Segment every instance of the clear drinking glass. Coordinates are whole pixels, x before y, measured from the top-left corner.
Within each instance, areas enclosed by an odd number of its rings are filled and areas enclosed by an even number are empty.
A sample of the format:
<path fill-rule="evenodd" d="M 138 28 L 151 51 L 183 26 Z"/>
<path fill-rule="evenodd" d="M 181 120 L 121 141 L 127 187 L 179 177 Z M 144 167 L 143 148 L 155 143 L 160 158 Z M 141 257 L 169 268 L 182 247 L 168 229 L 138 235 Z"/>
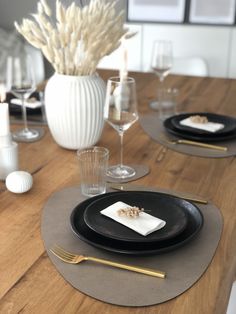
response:
<path fill-rule="evenodd" d="M 163 121 L 164 120 L 178 113 L 177 110 L 177 103 L 178 89 L 176 88 L 163 88 L 158 91 L 158 101 L 160 105 L 160 117 Z"/>
<path fill-rule="evenodd" d="M 136 97 L 136 87 L 135 80 L 130 77 L 124 78 L 121 82 L 120 77 L 113 77 L 108 80 L 104 112 L 104 117 L 107 122 L 117 131 L 120 137 L 120 162 L 118 165 L 112 166 L 108 168 L 107 175 L 111 177 L 120 179 L 131 177 L 135 175 L 135 170 L 131 167 L 127 166 L 123 164 L 123 135 L 126 130 L 134 123 L 138 120 L 137 104 Z"/>
<path fill-rule="evenodd" d="M 94 196 L 105 193 L 106 191 L 106 179 L 105 179 L 107 168 L 109 156 L 109 150 L 103 147 L 94 146 L 94 147 L 83 149 L 77 151 L 77 155 L 79 162 L 80 173 L 81 185 L 81 191 L 83 195 L 91 197 Z"/>
<path fill-rule="evenodd" d="M 29 55 L 26 54 L 20 57 L 8 57 L 7 62 L 7 88 L 11 93 L 22 101 L 22 117 L 24 125 L 24 128 L 16 131 L 12 134 L 14 140 L 19 141 L 27 142 L 31 142 L 38 139 L 39 135 L 40 137 L 39 131 L 28 127 L 27 118 L 27 113 L 25 105 L 25 102 L 34 91 L 35 91 L 36 87 L 35 78 L 34 74 L 32 61 Z"/>
<path fill-rule="evenodd" d="M 153 47 L 152 54 L 151 67 L 155 74 L 159 77 L 160 83 L 161 84 L 160 89 L 163 88 L 163 84 L 165 77 L 169 74 L 173 64 L 172 45 L 172 41 L 159 40 L 154 42 Z M 154 101 L 149 105 L 154 109 L 159 109 L 160 105 L 158 101 Z"/>

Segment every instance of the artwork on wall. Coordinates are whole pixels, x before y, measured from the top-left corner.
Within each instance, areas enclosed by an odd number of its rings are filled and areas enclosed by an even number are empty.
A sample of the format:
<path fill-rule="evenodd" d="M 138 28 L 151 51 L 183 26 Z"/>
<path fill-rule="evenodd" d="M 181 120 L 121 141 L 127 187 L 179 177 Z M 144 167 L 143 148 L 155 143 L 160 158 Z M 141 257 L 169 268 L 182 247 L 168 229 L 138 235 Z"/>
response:
<path fill-rule="evenodd" d="M 189 22 L 193 23 L 216 24 L 234 24 L 235 20 L 235 0 L 191 0 L 191 3 L 189 15 Z"/>
<path fill-rule="evenodd" d="M 223 25 L 230 25 L 235 24 L 235 20 L 236 0 L 127 0 L 127 22 L 138 22 L 169 23 L 183 23 L 200 24 Z"/>
<path fill-rule="evenodd" d="M 159 22 L 170 22 L 181 23 L 184 21 L 185 13 L 185 4 L 186 0 L 128 0 L 128 21 Z"/>

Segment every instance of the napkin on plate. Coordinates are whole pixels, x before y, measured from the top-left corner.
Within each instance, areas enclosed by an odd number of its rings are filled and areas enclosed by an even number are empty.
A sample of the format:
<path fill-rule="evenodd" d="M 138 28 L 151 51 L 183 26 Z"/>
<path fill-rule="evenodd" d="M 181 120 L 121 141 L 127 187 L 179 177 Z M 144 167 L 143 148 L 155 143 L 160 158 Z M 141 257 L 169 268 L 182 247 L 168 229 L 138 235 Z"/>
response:
<path fill-rule="evenodd" d="M 42 106 L 42 103 L 36 99 L 34 98 L 29 98 L 29 99 L 25 101 L 25 106 L 32 109 L 35 109 Z M 11 98 L 11 103 L 15 105 L 20 105 L 21 107 L 22 103 L 21 99 L 13 98 L 12 100 Z"/>
<path fill-rule="evenodd" d="M 166 222 L 160 219 L 148 214 L 144 212 L 141 212 L 139 216 L 135 218 L 122 216 L 119 216 L 118 211 L 119 209 L 123 209 L 129 207 L 133 207 L 123 202 L 119 201 L 102 210 L 100 213 L 114 220 L 119 223 L 120 223 L 133 230 L 144 236 L 145 236 L 151 233 L 164 227 L 166 223 Z"/>
<path fill-rule="evenodd" d="M 180 121 L 180 124 L 186 126 L 199 129 L 205 130 L 213 133 L 218 131 L 224 128 L 224 124 L 212 122 L 202 123 L 198 123 L 192 122 L 190 117 L 189 117 L 185 119 Z"/>

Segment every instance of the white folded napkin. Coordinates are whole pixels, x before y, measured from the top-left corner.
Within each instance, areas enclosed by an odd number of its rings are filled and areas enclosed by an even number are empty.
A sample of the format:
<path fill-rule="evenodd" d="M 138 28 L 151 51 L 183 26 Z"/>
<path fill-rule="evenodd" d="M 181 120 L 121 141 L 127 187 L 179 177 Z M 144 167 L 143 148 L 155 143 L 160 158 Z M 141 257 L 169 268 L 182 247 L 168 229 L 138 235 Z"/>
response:
<path fill-rule="evenodd" d="M 35 98 L 31 98 L 25 101 L 25 106 L 32 109 L 35 109 L 42 106 L 42 103 L 36 99 Z M 21 106 L 22 104 L 22 103 L 21 99 L 13 98 L 12 100 L 11 98 L 11 103 L 17 105 Z"/>
<path fill-rule="evenodd" d="M 122 216 L 119 216 L 118 211 L 119 209 L 123 209 L 129 207 L 133 207 L 123 202 L 119 201 L 102 210 L 100 213 L 118 222 L 135 231 L 144 236 L 145 236 L 151 233 L 164 227 L 166 223 L 166 222 L 160 219 L 150 215 L 144 212 L 141 212 L 139 216 L 135 218 Z"/>
<path fill-rule="evenodd" d="M 202 123 L 198 123 L 192 122 L 190 117 L 189 117 L 185 119 L 180 121 L 180 124 L 186 126 L 199 129 L 205 130 L 213 133 L 218 131 L 224 128 L 224 124 L 212 122 Z"/>

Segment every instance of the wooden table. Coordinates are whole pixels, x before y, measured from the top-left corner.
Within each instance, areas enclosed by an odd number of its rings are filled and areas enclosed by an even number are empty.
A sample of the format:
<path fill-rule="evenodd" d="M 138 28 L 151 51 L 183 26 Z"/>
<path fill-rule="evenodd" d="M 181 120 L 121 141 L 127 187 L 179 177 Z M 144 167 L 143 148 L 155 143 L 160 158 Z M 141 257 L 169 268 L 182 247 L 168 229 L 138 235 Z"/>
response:
<path fill-rule="evenodd" d="M 19 144 L 20 169 L 33 173 L 34 185 L 30 192 L 22 195 L 16 195 L 9 192 L 5 189 L 4 181 L 0 183 L 0 313 L 91 313 L 114 314 L 125 313 L 147 314 L 175 313 L 224 314 L 226 309 L 232 282 L 235 276 L 236 266 L 236 165 L 234 157 L 218 159 L 201 158 L 185 155 L 169 150 L 165 153 L 164 158 L 159 158 L 163 147 L 149 138 L 137 123 L 126 132 L 124 141 L 125 163 L 139 163 L 148 164 L 151 170 L 150 174 L 134 183 L 150 186 L 154 186 L 197 194 L 205 198 L 210 199 L 221 209 L 224 219 L 224 228 L 221 240 L 215 255 L 208 269 L 196 284 L 180 296 L 166 303 L 145 308 L 128 308 L 109 305 L 93 299 L 77 291 L 62 278 L 50 261 L 45 251 L 40 233 L 41 214 L 43 206 L 52 193 L 66 187 L 79 184 L 79 174 L 75 151 L 70 151 L 59 147 L 53 140 L 48 129 L 45 127 L 46 134 L 43 139 L 37 142 L 28 144 L 24 143 Z M 229 115 L 236 115 L 236 80 L 209 78 L 200 78 L 169 76 L 166 80 L 166 85 L 178 88 L 180 92 L 178 98 L 179 106 L 183 110 L 212 111 Z M 140 114 L 149 111 L 148 103 L 155 97 L 158 84 L 158 80 L 153 74 L 131 73 L 136 79 Z M 107 125 L 98 145 L 107 147 L 110 151 L 110 162 L 114 164 L 118 159 L 119 140 L 116 132 Z M 100 71 L 101 75 L 105 80 L 114 73 L 107 71 Z"/>

